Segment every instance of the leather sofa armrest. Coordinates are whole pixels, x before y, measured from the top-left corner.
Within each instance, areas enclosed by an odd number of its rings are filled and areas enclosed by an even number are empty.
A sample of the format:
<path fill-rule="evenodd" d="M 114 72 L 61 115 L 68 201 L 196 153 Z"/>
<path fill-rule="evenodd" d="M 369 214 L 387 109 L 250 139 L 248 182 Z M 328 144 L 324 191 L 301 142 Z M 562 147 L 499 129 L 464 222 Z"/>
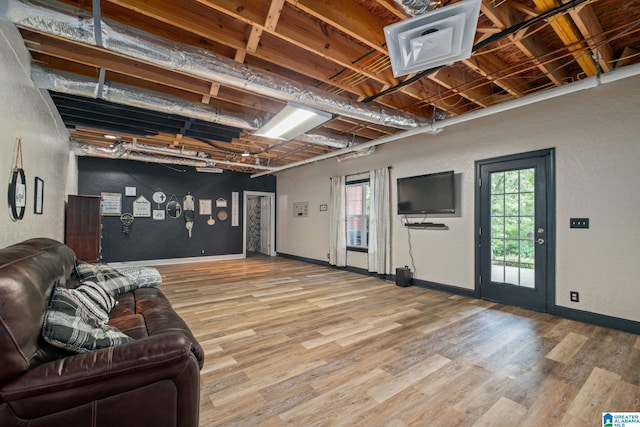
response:
<path fill-rule="evenodd" d="M 104 390 L 99 386 L 99 382 L 116 382 L 120 379 L 130 387 L 137 377 L 150 381 L 165 379 L 180 373 L 169 368 L 171 365 L 182 366 L 190 359 L 197 363 L 191 351 L 192 343 L 182 332 L 167 332 L 143 338 L 127 344 L 71 356 L 37 366 L 13 381 L 0 387 L 0 397 L 7 402 L 33 398 L 39 395 L 77 388 L 92 390 L 97 396 L 84 395 L 77 398 L 87 401 L 102 397 Z"/>

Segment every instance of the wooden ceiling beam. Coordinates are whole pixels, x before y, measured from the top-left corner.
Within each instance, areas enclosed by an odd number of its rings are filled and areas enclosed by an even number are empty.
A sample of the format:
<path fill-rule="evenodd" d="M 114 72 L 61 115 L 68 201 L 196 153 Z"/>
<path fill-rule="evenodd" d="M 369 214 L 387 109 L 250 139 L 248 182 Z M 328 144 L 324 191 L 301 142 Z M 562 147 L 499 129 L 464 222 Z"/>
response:
<path fill-rule="evenodd" d="M 210 8 L 217 12 L 241 21 L 261 31 L 267 31 L 276 37 L 300 47 L 315 55 L 292 54 L 290 47 L 280 45 L 277 50 L 271 49 L 271 54 L 267 55 L 269 48 L 264 44 L 252 54 L 299 73 L 303 73 L 325 83 L 338 86 L 343 90 L 361 96 L 367 96 L 359 85 L 343 85 L 327 77 L 335 74 L 339 69 L 327 70 L 322 68 L 328 65 L 319 60 L 319 56 L 326 60 L 330 58 L 335 65 L 352 67 L 360 73 L 365 72 L 351 64 L 353 58 L 345 55 L 340 62 L 325 52 L 329 50 L 336 54 L 354 49 L 353 43 L 337 32 L 330 33 L 333 38 L 329 41 L 322 40 L 310 32 L 310 28 L 317 27 L 316 21 L 306 21 L 291 28 L 279 24 L 277 32 L 270 32 L 264 24 L 274 12 L 262 1 L 252 2 L 250 8 L 233 1 L 221 1 L 199 0 L 202 9 L 196 17 L 189 17 L 198 21 L 190 24 L 183 19 L 176 19 L 173 13 L 177 13 L 172 7 L 165 9 L 160 5 L 151 5 L 145 0 L 112 0 L 113 3 L 163 22 L 172 22 L 183 30 L 193 32 L 200 36 L 222 44 L 226 43 L 226 38 L 221 39 L 216 27 L 207 26 L 209 14 L 205 11 Z M 239 46 L 237 41 L 229 46 L 236 49 L 235 61 L 246 62 L 247 45 Z M 366 76 L 382 84 L 388 83 L 388 79 L 381 79 L 379 74 L 367 73 Z M 220 28 L 226 27 L 224 20 L 218 18 Z M 382 103 L 392 108 L 401 109 L 401 105 L 390 105 Z M 313 43 L 322 43 L 314 48 L 308 46 Z M 353 53 L 353 57 L 362 54 L 363 50 Z M 287 15 L 287 22 L 291 20 L 291 16 Z M 172 2 L 162 2 L 167 5 Z M 301 39 L 306 42 L 300 44 Z M 274 10 L 278 10 L 277 4 Z M 284 6 L 282 12 L 286 12 Z M 299 18 L 296 23 L 300 23 Z M 261 40 L 265 37 L 261 35 Z"/>
<path fill-rule="evenodd" d="M 520 38 L 509 36 L 509 38 L 514 45 L 532 61 L 537 64 L 538 68 L 557 86 L 564 84 L 570 77 L 566 70 L 559 62 L 554 60 L 546 61 L 540 61 L 536 58 L 548 58 L 552 57 L 549 49 L 535 36 Z M 482 0 L 481 11 L 494 25 L 501 29 L 506 29 L 523 21 L 523 20 L 518 14 L 516 9 L 511 8 L 509 2 L 500 3 L 496 8 L 491 0 Z"/>
<path fill-rule="evenodd" d="M 359 82 L 363 79 L 357 76 L 363 76 L 381 84 L 382 87 L 397 84 L 397 80 L 392 75 L 390 69 L 376 70 L 369 71 L 366 66 L 366 56 L 371 54 L 369 48 L 364 47 L 364 43 L 358 44 L 335 29 L 330 25 L 322 27 L 320 32 L 312 31 L 318 27 L 318 21 L 310 19 L 306 9 L 300 9 L 285 3 L 282 9 L 280 19 L 281 23 L 273 31 L 265 24 L 263 29 L 276 37 L 343 67 L 345 73 L 350 72 L 354 74 L 341 83 L 341 74 L 327 80 L 326 73 L 317 74 L 320 69 L 316 66 L 304 68 L 300 65 L 305 61 L 298 55 L 288 55 L 282 56 L 283 52 L 287 52 L 286 46 L 281 46 L 278 51 L 280 59 L 271 55 L 267 58 L 273 62 L 291 61 L 292 57 L 298 61 L 297 65 L 291 65 L 296 69 L 306 69 L 308 74 L 329 85 L 338 86 L 341 90 L 358 94 L 361 99 L 371 94 L 370 86 L 353 85 L 353 78 Z M 198 0 L 202 3 L 236 19 L 241 19 L 252 25 L 260 25 L 259 22 L 254 22 L 250 19 L 257 19 L 258 14 L 239 7 L 233 2 L 228 1 Z M 401 91 L 418 101 L 422 95 L 408 86 Z M 399 109 L 403 107 L 380 98 L 377 102 L 388 107 Z M 263 6 L 258 2 L 257 9 L 264 10 Z M 264 51 L 256 53 L 264 58 Z M 446 105 L 438 107 L 446 110 Z M 365 58 L 360 62 L 357 58 Z M 385 57 L 387 51 L 383 49 Z M 261 49 L 267 49 L 266 45 Z M 318 37 L 319 32 L 322 36 Z"/>
<path fill-rule="evenodd" d="M 603 72 L 607 72 L 613 70 L 614 54 L 611 45 L 607 42 L 607 38 L 597 17 L 591 5 L 587 4 L 580 8 L 574 8 L 569 10 L 569 14 L 572 19 L 581 33 L 584 39 L 591 49 L 596 53 L 599 65 Z"/>
<path fill-rule="evenodd" d="M 563 14 L 558 14 L 548 19 L 550 25 L 578 63 L 586 76 L 591 76 L 596 75 L 598 71 L 595 63 L 591 56 L 590 52 L 586 47 L 584 40 L 579 33 L 572 20 L 567 16 Z M 541 13 L 551 10 L 562 5 L 556 0 L 533 0 L 537 7 Z"/>
<path fill-rule="evenodd" d="M 286 0 L 299 8 L 354 38 L 360 42 L 381 53 L 388 56 L 384 34 L 385 23 L 353 1 L 349 0 Z M 420 100 L 416 93 L 411 91 L 411 85 L 400 90 Z M 442 104 L 437 107 L 447 112 L 451 112 L 446 104 Z M 441 84 L 437 78 L 431 78 L 434 83 Z M 470 95 L 471 102 L 475 102 Z M 448 90 L 450 87 L 445 86 Z"/>
<path fill-rule="evenodd" d="M 360 42 L 381 53 L 387 54 L 387 49 L 384 47 L 386 42 L 382 28 L 386 25 L 378 17 L 368 11 L 358 4 L 351 0 L 287 0 L 287 2 L 293 6 L 302 10 L 307 13 L 347 34 Z"/>

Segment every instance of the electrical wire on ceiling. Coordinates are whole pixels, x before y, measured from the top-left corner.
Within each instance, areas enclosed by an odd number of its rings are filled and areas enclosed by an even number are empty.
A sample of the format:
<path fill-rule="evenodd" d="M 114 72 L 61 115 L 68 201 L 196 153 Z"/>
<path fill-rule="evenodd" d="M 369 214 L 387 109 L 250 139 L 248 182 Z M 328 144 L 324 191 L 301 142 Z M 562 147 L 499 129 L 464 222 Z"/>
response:
<path fill-rule="evenodd" d="M 520 30 L 536 24 L 549 18 L 557 14 L 562 13 L 579 5 L 589 0 L 574 0 L 543 13 L 533 18 L 514 25 L 479 42 L 472 47 L 472 53 L 486 46 L 512 34 Z M 435 67 L 423 71 L 410 78 L 409 78 L 398 84 L 376 94 L 366 98 L 361 102 L 365 103 L 369 103 L 382 96 L 387 95 L 413 83 L 434 72 L 447 66 L 445 65 L 441 66 Z"/>

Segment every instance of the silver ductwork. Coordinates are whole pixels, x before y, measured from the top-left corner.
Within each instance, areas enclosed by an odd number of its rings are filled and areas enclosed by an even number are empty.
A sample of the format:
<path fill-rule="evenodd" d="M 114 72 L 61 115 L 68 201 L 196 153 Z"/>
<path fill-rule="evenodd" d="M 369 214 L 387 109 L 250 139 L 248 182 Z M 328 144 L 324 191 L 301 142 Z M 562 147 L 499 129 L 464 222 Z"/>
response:
<path fill-rule="evenodd" d="M 248 119 L 229 112 L 224 112 L 217 108 L 202 103 L 190 102 L 181 98 L 115 82 L 105 82 L 102 86 L 98 80 L 78 74 L 45 68 L 37 65 L 32 65 L 31 72 L 32 81 L 36 87 L 56 92 L 91 98 L 98 98 L 106 101 L 163 113 L 176 114 L 181 116 L 240 128 L 250 131 L 254 131 L 261 127 L 264 121 L 258 118 Z M 309 143 L 337 148 L 343 148 L 355 144 L 366 142 L 365 138 L 355 137 L 347 138 L 343 135 L 338 135 L 328 131 L 319 131 L 298 136 L 295 140 Z"/>
<path fill-rule="evenodd" d="M 199 167 L 213 167 L 216 165 L 225 165 L 265 171 L 272 171 L 276 169 L 275 167 L 266 166 L 223 160 L 216 160 L 209 158 L 206 154 L 190 151 L 159 147 L 136 143 L 118 143 L 112 148 L 104 148 L 72 141 L 71 150 L 78 155 L 85 155 L 95 157 L 101 157 L 113 159 L 124 159 L 155 163 Z"/>
<path fill-rule="evenodd" d="M 31 78 L 36 87 L 56 92 L 103 100 L 115 103 L 143 109 L 177 115 L 244 129 L 253 130 L 257 129 L 263 124 L 259 118 L 249 119 L 226 112 L 206 104 L 187 101 L 181 98 L 114 82 L 106 82 L 100 86 L 98 80 L 78 74 L 44 68 L 34 64 L 31 68 Z"/>
<path fill-rule="evenodd" d="M 407 14 L 411 16 L 415 16 L 423 14 L 436 8 L 440 5 L 439 1 L 412 0 L 394 0 L 397 5 Z"/>
<path fill-rule="evenodd" d="M 385 108 L 359 103 L 340 96 L 325 92 L 313 87 L 285 79 L 273 73 L 251 67 L 192 46 L 175 43 L 116 22 L 103 20 L 96 25 L 92 17 L 86 11 L 50 1 L 24 0 L 5 0 L 0 8 L 0 18 L 26 28 L 87 44 L 98 45 L 94 31 L 97 26 L 100 30 L 101 46 L 110 51 L 146 62 L 253 93 L 287 102 L 297 102 L 333 114 L 399 129 L 409 129 L 431 123 L 426 118 Z"/>

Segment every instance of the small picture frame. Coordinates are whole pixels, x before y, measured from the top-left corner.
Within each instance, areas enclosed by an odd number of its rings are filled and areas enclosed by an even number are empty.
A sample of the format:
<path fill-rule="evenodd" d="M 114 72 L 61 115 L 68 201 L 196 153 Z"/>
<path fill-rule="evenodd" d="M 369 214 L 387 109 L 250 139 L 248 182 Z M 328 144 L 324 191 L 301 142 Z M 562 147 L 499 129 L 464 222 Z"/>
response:
<path fill-rule="evenodd" d="M 35 177 L 34 206 L 34 214 L 43 214 L 44 186 L 44 182 L 40 177 Z"/>
<path fill-rule="evenodd" d="M 153 210 L 153 220 L 158 221 L 164 221 L 165 219 L 165 210 L 159 209 L 157 210 Z"/>
<path fill-rule="evenodd" d="M 328 205 L 326 204 L 321 204 L 319 208 L 320 208 L 320 211 L 327 211 L 328 209 Z"/>
<path fill-rule="evenodd" d="M 210 199 L 199 199 L 199 215 L 212 215 L 212 200 Z"/>

